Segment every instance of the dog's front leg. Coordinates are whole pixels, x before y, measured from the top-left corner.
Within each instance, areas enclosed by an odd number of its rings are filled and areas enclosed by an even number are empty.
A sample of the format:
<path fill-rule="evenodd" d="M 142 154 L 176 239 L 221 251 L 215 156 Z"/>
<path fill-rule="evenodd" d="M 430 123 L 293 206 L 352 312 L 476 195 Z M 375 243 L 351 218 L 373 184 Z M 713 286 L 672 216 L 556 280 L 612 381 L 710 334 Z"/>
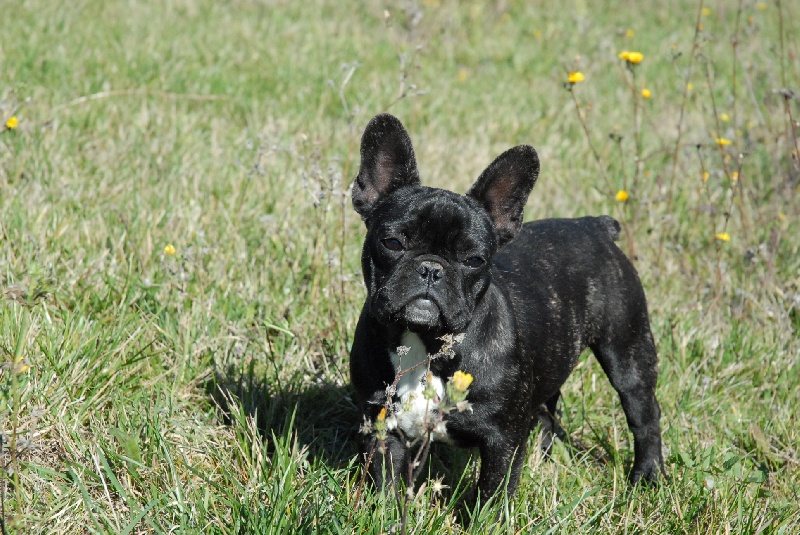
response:
<path fill-rule="evenodd" d="M 482 505 L 498 491 L 502 490 L 507 477 L 507 484 L 505 488 L 509 495 L 513 494 L 519 481 L 522 467 L 526 454 L 526 440 L 510 441 L 495 441 L 490 438 L 480 446 L 481 464 L 478 488 L 480 499 Z"/>
<path fill-rule="evenodd" d="M 407 448 L 404 439 L 390 432 L 384 440 L 373 437 L 368 441 L 364 452 L 365 460 L 368 464 L 367 469 L 377 489 L 382 491 L 387 489 L 386 485 L 397 486 L 407 472 Z"/>

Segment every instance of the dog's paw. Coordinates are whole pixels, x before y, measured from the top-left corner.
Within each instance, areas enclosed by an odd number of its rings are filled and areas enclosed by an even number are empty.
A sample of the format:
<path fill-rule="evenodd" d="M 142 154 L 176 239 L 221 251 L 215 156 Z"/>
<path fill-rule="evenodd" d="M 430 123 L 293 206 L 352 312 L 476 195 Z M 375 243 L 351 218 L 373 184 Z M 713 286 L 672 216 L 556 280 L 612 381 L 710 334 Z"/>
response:
<path fill-rule="evenodd" d="M 666 477 L 662 464 L 658 459 L 653 459 L 643 463 L 639 466 L 634 466 L 629 476 L 630 481 L 632 485 L 640 484 L 644 486 L 653 486 L 657 484 Z"/>

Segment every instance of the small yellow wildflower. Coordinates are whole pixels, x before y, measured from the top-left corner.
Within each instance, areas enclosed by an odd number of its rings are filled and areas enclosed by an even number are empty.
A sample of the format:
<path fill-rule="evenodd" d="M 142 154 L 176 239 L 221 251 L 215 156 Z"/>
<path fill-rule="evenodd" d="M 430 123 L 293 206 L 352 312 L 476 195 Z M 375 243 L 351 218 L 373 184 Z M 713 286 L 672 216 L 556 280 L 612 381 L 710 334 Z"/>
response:
<path fill-rule="evenodd" d="M 23 356 L 18 356 L 15 360 L 15 365 L 14 370 L 18 373 L 25 373 L 29 371 L 30 367 L 25 361 Z"/>
<path fill-rule="evenodd" d="M 624 51 L 618 54 L 619 58 L 624 60 L 630 64 L 634 65 L 638 64 L 642 61 L 644 57 L 641 52 L 633 51 Z"/>
<path fill-rule="evenodd" d="M 639 64 L 643 59 L 643 54 L 639 52 L 630 52 L 627 59 L 628 62 L 634 64 Z"/>
<path fill-rule="evenodd" d="M 705 182 L 707 182 L 710 176 L 708 171 L 704 171 L 702 176 L 702 180 Z"/>
<path fill-rule="evenodd" d="M 734 182 L 738 181 L 739 177 L 739 175 L 738 171 L 733 171 L 731 175 L 731 180 Z"/>
<path fill-rule="evenodd" d="M 380 421 L 384 421 L 386 418 L 387 411 L 385 407 L 382 407 L 377 417 L 377 420 Z"/>
<path fill-rule="evenodd" d="M 473 381 L 473 377 L 471 374 L 463 372 L 459 370 L 455 372 L 452 379 L 452 383 L 454 388 L 459 392 L 465 392 L 469 387 Z"/>
<path fill-rule="evenodd" d="M 723 122 L 728 122 L 730 119 L 729 115 L 726 113 L 721 113 L 720 116 L 720 120 Z"/>
<path fill-rule="evenodd" d="M 635 36 L 635 32 L 632 28 L 628 28 L 625 33 L 626 37 L 629 39 L 633 38 Z"/>
<path fill-rule="evenodd" d="M 14 129 L 18 126 L 19 122 L 16 116 L 11 116 L 5 123 L 6 128 L 10 130 Z"/>
<path fill-rule="evenodd" d="M 585 77 L 583 73 L 579 71 L 574 71 L 576 72 L 570 72 L 568 75 L 568 83 L 573 84 L 581 82 L 585 80 Z"/>
<path fill-rule="evenodd" d="M 723 232 L 715 234 L 715 238 L 720 241 L 727 242 L 729 242 L 731 238 L 729 233 L 725 232 Z"/>
<path fill-rule="evenodd" d="M 467 69 L 461 68 L 463 69 L 459 69 L 457 77 L 459 82 L 463 82 L 466 81 L 469 76 L 469 72 Z"/>
<path fill-rule="evenodd" d="M 164 254 L 167 255 L 172 256 L 176 255 L 176 251 L 175 247 L 171 244 L 167 244 L 164 249 Z"/>
<path fill-rule="evenodd" d="M 622 189 L 623 190 L 620 190 L 616 193 L 615 197 L 618 202 L 625 202 L 628 200 L 629 196 L 626 190 Z"/>
<path fill-rule="evenodd" d="M 704 7 L 702 10 L 702 15 L 705 16 L 709 16 L 711 13 L 711 9 L 707 7 Z"/>
<path fill-rule="evenodd" d="M 732 144 L 732 140 L 722 137 L 720 137 L 715 139 L 715 141 L 718 145 L 723 146 L 727 146 Z"/>
<path fill-rule="evenodd" d="M 758 10 L 763 11 L 767 9 L 767 4 L 764 2 L 758 2 L 756 6 Z"/>
<path fill-rule="evenodd" d="M 645 88 L 643 88 L 641 94 L 644 99 L 647 99 L 651 98 L 651 92 L 649 89 Z"/>
<path fill-rule="evenodd" d="M 686 86 L 687 93 L 692 91 L 694 87 L 692 83 L 690 82 L 688 82 Z"/>

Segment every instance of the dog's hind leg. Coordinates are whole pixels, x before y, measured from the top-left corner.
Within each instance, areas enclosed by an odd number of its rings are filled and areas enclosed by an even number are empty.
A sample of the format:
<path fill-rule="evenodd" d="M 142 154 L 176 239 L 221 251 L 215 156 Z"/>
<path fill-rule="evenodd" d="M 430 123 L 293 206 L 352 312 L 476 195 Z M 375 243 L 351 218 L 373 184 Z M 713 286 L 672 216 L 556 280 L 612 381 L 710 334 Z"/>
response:
<path fill-rule="evenodd" d="M 591 346 L 592 350 L 608 377 L 614 389 L 618 392 L 628 425 L 634 437 L 634 461 L 630 476 L 632 484 L 642 480 L 649 482 L 655 481 L 664 471 L 663 464 L 660 422 L 660 409 L 655 392 L 658 372 L 657 365 L 657 355 L 646 313 L 639 320 L 631 322 L 626 329 L 616 331 L 616 336 Z"/>

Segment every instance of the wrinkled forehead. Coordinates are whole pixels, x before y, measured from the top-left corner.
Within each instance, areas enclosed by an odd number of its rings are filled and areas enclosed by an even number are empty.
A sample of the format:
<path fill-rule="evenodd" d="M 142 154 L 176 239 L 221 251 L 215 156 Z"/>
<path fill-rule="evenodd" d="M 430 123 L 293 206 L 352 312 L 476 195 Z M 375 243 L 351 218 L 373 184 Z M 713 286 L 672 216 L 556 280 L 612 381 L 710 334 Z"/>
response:
<path fill-rule="evenodd" d="M 388 200 L 377 220 L 378 232 L 394 233 L 401 235 L 412 242 L 424 241 L 429 245 L 447 248 L 463 248 L 477 246 L 476 242 L 493 245 L 495 240 L 493 228 L 486 212 L 471 198 L 445 190 L 425 187 L 413 187 L 397 191 Z"/>

